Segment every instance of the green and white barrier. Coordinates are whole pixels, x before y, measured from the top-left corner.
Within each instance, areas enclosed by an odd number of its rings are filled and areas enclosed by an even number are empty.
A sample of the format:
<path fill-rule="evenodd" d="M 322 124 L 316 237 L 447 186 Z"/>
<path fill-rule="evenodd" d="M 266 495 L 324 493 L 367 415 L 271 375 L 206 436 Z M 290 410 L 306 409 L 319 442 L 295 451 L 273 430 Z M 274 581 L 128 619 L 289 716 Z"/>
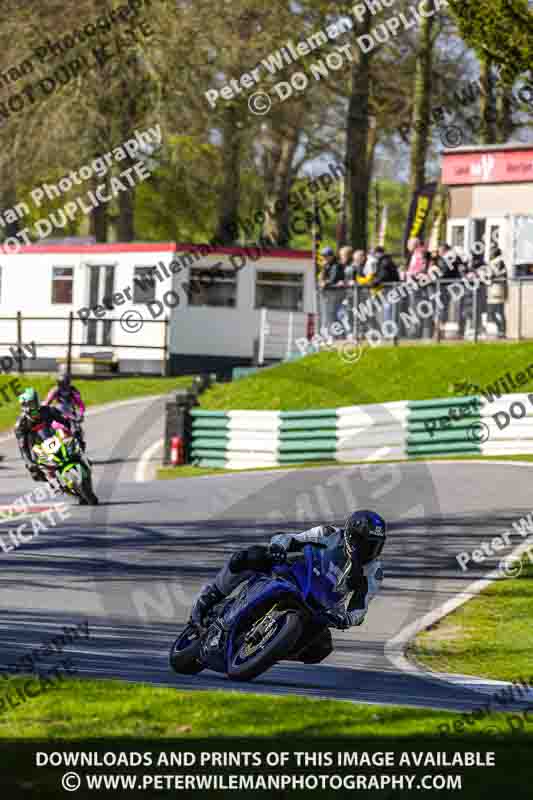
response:
<path fill-rule="evenodd" d="M 490 403 L 484 399 L 481 414 L 481 421 L 488 427 L 489 437 L 481 446 L 481 453 L 488 455 L 502 455 L 525 454 L 533 453 L 533 393 L 519 393 L 506 395 Z"/>
<path fill-rule="evenodd" d="M 218 411 L 192 410 L 192 459 L 197 465 L 238 469 L 296 464 L 319 460 L 335 462 L 403 460 L 419 457 L 471 454 L 489 455 L 533 453 L 533 394 L 506 395 L 491 403 L 479 396 L 371 404 L 333 409 L 283 412 L 267 411 Z"/>

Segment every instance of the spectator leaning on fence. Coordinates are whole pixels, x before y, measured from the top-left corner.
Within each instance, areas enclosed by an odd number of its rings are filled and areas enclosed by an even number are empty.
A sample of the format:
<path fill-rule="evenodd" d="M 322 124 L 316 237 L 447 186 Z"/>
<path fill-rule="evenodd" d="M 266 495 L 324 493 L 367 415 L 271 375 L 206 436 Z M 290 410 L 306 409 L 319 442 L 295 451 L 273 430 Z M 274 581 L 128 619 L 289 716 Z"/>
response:
<path fill-rule="evenodd" d="M 409 278 L 416 279 L 416 276 L 426 271 L 427 266 L 426 249 L 419 238 L 413 237 L 408 240 L 407 245 L 408 256 L 405 269 L 400 271 L 400 278 L 402 281 Z M 419 301 L 425 298 L 425 290 L 419 287 L 410 298 L 406 300 L 406 304 L 416 306 Z M 409 338 L 415 338 L 421 336 L 421 327 L 418 321 L 415 327 L 409 329 Z"/>
<path fill-rule="evenodd" d="M 420 239 L 416 238 L 410 238 L 407 243 L 407 249 L 409 253 L 409 257 L 405 274 L 408 276 L 413 277 L 419 273 L 424 271 L 426 267 L 426 250 Z"/>
<path fill-rule="evenodd" d="M 334 252 L 331 247 L 326 247 L 321 250 L 321 255 L 325 263 L 319 282 L 319 287 L 321 291 L 321 325 L 331 326 L 336 320 L 336 308 L 340 301 L 338 289 L 343 287 L 343 267 L 337 260 Z"/>
<path fill-rule="evenodd" d="M 392 321 L 396 305 L 386 301 L 386 297 L 393 287 L 389 286 L 384 287 L 383 284 L 391 284 L 399 282 L 399 271 L 391 256 L 385 252 L 384 247 L 378 246 L 373 251 L 377 260 L 373 283 L 371 290 L 380 293 L 385 288 L 383 299 L 383 321 Z"/>
<path fill-rule="evenodd" d="M 353 285 L 354 273 L 354 269 L 352 261 L 353 253 L 353 248 L 349 246 L 343 246 L 339 249 L 338 260 L 343 269 L 343 278 L 345 287 Z"/>
<path fill-rule="evenodd" d="M 471 338 L 475 330 L 480 331 L 481 313 L 484 298 L 482 293 L 484 288 L 484 284 L 480 284 L 477 290 L 466 289 L 463 296 L 462 300 L 460 326 L 460 334 L 465 338 Z M 472 250 L 466 264 L 462 269 L 465 280 L 475 287 L 475 274 L 484 264 L 484 257 Z"/>
<path fill-rule="evenodd" d="M 365 251 L 357 251 L 354 255 L 354 262 L 356 254 L 363 254 L 360 257 L 360 264 L 356 279 L 358 286 L 369 288 L 373 283 L 377 267 L 377 258 L 371 253 L 365 254 Z"/>
<path fill-rule="evenodd" d="M 353 305 L 354 266 L 352 260 L 353 252 L 353 248 L 349 246 L 344 246 L 339 249 L 338 256 L 338 260 L 343 270 L 343 283 L 345 290 L 339 298 L 339 302 L 336 308 L 336 318 L 343 326 L 344 331 L 343 336 L 351 330 L 350 318 L 351 316 L 351 309 Z"/>
<path fill-rule="evenodd" d="M 437 255 L 436 264 L 441 274 L 442 280 L 449 281 L 457 281 L 461 276 L 461 268 L 463 267 L 463 263 L 461 259 L 447 243 L 439 244 Z"/>
<path fill-rule="evenodd" d="M 505 302 L 507 298 L 507 280 L 505 276 L 505 270 L 506 270 L 501 251 L 497 245 L 493 244 L 490 251 L 490 284 L 487 290 L 487 314 L 488 322 L 493 322 L 496 327 L 498 336 L 502 338 L 506 338 Z M 496 274 L 504 276 L 496 278 Z"/>

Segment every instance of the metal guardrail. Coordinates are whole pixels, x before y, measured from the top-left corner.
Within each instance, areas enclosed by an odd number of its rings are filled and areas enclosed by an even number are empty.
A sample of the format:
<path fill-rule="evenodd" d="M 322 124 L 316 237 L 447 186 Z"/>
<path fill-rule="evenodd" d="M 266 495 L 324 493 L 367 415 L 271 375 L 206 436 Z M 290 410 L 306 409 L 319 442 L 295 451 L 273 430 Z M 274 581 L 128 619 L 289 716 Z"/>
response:
<path fill-rule="evenodd" d="M 460 278 L 455 280 L 435 280 L 422 287 L 404 281 L 380 284 L 379 290 L 357 285 L 318 290 L 317 297 L 319 331 L 323 339 L 325 334 L 334 339 L 352 338 L 356 340 L 388 340 L 397 343 L 400 339 L 422 340 L 463 339 L 477 341 L 480 337 L 503 338 L 507 336 L 511 323 L 517 334 L 514 338 L 523 339 L 523 282 L 519 280 L 496 279 L 491 282 L 491 288 L 501 283 L 507 287 L 506 298 L 503 302 L 490 302 L 489 287 L 477 280 L 477 285 L 470 288 L 467 279 Z M 462 294 L 451 287 L 464 286 Z"/>
<path fill-rule="evenodd" d="M 67 371 L 70 375 L 72 363 L 72 351 L 73 347 L 110 350 L 127 349 L 154 350 L 163 351 L 163 376 L 168 375 L 169 367 L 169 319 L 157 320 L 143 319 L 143 325 L 149 323 L 163 325 L 163 343 L 159 345 L 125 344 L 117 344 L 112 342 L 111 338 L 106 343 L 78 342 L 73 339 L 74 322 L 79 320 L 82 325 L 84 323 L 71 311 L 68 316 L 49 316 L 23 315 L 21 311 L 17 311 L 16 316 L 0 316 L 0 322 L 5 321 L 16 322 L 16 341 L 0 342 L 0 347 L 16 347 L 18 352 L 16 357 L 17 365 L 17 372 L 23 373 L 23 357 L 20 351 L 24 343 L 23 332 L 23 323 L 33 321 L 68 322 L 66 338 L 64 342 L 51 342 L 36 340 L 37 347 L 66 347 Z M 121 318 L 91 319 L 92 324 L 121 322 Z M 110 325 L 110 332 L 114 329 Z"/>

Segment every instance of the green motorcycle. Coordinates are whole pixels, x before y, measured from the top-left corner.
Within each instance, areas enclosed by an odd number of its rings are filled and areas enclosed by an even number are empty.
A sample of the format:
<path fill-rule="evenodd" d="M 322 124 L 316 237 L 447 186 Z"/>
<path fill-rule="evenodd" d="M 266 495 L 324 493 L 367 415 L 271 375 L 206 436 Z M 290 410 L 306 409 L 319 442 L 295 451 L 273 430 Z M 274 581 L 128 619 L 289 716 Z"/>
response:
<path fill-rule="evenodd" d="M 98 499 L 93 490 L 91 469 L 88 461 L 80 446 L 78 440 L 64 430 L 65 429 L 51 429 L 43 432 L 42 441 L 33 445 L 32 449 L 36 457 L 36 461 L 46 474 L 52 468 L 63 492 L 78 497 L 83 505 L 98 505 Z"/>

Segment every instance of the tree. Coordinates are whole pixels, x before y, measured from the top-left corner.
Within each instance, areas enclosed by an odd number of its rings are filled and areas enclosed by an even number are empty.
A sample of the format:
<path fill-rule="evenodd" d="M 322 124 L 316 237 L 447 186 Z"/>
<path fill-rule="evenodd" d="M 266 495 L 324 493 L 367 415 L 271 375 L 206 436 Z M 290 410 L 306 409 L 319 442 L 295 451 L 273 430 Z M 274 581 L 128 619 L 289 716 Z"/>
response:
<path fill-rule="evenodd" d="M 435 15 L 422 17 L 416 54 L 415 74 L 413 92 L 413 113 L 412 124 L 413 134 L 411 143 L 410 164 L 410 189 L 412 193 L 420 189 L 425 183 L 426 158 L 429 144 L 431 127 L 432 65 L 433 50 L 438 30 L 433 34 Z M 429 0 L 428 9 L 435 11 L 435 6 L 433 0 Z"/>
<path fill-rule="evenodd" d="M 490 60 L 500 68 L 504 84 L 511 85 L 518 76 L 531 70 L 533 59 L 533 17 L 528 8 L 527 0 L 449 0 L 449 6 L 457 21 L 460 35 L 476 52 L 481 59 Z"/>

